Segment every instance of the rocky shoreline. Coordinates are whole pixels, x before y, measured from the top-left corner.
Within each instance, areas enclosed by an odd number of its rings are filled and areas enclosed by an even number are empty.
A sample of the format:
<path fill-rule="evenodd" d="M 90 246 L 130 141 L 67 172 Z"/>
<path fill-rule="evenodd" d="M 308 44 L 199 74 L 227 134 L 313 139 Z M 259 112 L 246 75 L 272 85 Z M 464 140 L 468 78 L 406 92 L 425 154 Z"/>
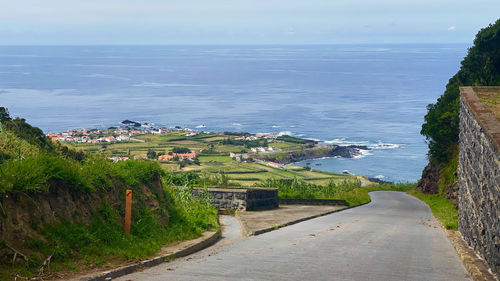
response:
<path fill-rule="evenodd" d="M 301 161 L 321 158 L 328 157 L 332 157 L 353 158 L 362 155 L 362 151 L 372 150 L 368 146 L 351 145 L 347 146 L 331 146 L 318 148 L 308 149 L 297 151 L 292 151 L 276 153 L 263 154 L 255 155 L 254 158 L 274 162 L 281 164 L 288 164 Z"/>

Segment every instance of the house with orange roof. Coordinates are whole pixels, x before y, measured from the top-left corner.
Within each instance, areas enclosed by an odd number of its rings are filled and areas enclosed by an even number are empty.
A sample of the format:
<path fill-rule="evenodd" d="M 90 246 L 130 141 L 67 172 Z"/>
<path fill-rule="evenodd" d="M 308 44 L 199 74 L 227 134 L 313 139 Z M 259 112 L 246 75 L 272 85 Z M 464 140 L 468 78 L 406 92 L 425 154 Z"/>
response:
<path fill-rule="evenodd" d="M 268 162 L 267 165 L 275 168 L 279 168 L 280 169 L 284 167 L 283 165 L 278 163 L 272 162 Z"/>
<path fill-rule="evenodd" d="M 145 154 L 139 154 L 134 156 L 134 160 L 143 159 L 147 159 L 147 155 Z"/>
<path fill-rule="evenodd" d="M 174 157 L 174 155 L 162 155 L 158 157 L 158 161 L 169 161 L 173 159 Z"/>
<path fill-rule="evenodd" d="M 180 157 L 179 158 L 179 160 L 183 160 L 185 159 L 192 160 L 196 157 L 196 153 L 194 152 L 190 152 L 192 153 L 177 153 L 173 155 Z"/>

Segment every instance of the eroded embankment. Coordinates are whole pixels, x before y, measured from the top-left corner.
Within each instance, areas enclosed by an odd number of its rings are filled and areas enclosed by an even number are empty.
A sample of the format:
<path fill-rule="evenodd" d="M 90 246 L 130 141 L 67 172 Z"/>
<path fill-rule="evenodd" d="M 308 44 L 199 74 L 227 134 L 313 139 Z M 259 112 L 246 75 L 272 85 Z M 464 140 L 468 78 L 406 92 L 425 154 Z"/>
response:
<path fill-rule="evenodd" d="M 118 219 L 123 223 L 125 187 L 119 183 L 115 183 L 106 190 L 101 190 L 93 192 L 77 191 L 61 184 L 51 184 L 48 193 L 39 192 L 35 193 L 21 192 L 12 192 L 2 195 L 0 201 L 1 205 L 0 226 L 0 239 L 5 245 L 1 248 L 0 257 L 2 264 L 12 263 L 15 253 L 22 261 L 23 255 L 29 257 L 34 251 L 31 241 L 48 241 L 44 234 L 44 229 L 49 226 L 55 226 L 65 222 L 87 225 L 93 221 L 95 215 L 105 206 L 115 210 L 120 214 Z M 133 202 L 132 209 L 136 212 L 146 209 L 157 214 L 164 226 L 168 225 L 169 219 L 165 195 L 159 176 L 155 176 L 150 184 L 140 183 L 133 188 Z"/>

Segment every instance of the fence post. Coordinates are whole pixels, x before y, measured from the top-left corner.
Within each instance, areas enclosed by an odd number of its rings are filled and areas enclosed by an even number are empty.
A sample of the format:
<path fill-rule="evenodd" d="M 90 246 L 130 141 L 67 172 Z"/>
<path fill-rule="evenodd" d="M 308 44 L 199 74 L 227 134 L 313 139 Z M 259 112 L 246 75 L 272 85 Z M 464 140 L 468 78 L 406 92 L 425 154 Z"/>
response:
<path fill-rule="evenodd" d="M 130 234 L 131 221 L 131 217 L 132 197 L 132 190 L 126 190 L 126 195 L 125 210 L 125 214 L 124 231 L 126 234 Z"/>

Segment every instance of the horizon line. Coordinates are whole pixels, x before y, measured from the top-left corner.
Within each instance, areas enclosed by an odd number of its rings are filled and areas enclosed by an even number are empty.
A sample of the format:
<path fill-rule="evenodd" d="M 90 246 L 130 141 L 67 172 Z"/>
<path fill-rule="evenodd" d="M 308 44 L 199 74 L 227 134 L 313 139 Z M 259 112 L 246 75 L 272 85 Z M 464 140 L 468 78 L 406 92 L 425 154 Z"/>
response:
<path fill-rule="evenodd" d="M 446 44 L 451 45 L 460 45 L 471 44 L 474 42 L 387 42 L 383 43 L 163 43 L 139 44 L 135 43 L 127 44 L 101 44 L 97 43 L 83 44 L 0 44 L 0 47 L 27 47 L 31 46 L 36 47 L 51 47 L 92 46 L 261 46 L 265 45 L 270 46 L 322 46 L 345 45 L 442 45 Z"/>

